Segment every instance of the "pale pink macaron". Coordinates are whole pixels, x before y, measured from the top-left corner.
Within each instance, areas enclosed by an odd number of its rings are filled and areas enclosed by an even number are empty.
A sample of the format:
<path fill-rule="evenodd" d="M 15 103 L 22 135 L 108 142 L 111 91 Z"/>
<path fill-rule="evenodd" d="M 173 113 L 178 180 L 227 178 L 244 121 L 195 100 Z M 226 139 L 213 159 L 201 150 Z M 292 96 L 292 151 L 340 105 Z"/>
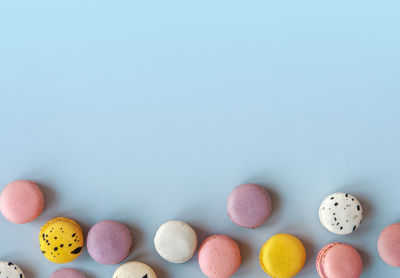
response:
<path fill-rule="evenodd" d="M 76 269 L 72 268 L 63 268 L 51 273 L 53 274 L 49 277 L 52 278 L 86 278 L 86 276 L 80 271 Z"/>
<path fill-rule="evenodd" d="M 361 257 L 357 250 L 351 246 L 346 244 L 338 243 L 331 243 L 322 248 L 317 257 L 316 264 L 317 272 L 321 278 L 357 278 L 361 276 L 363 266 Z"/>
<path fill-rule="evenodd" d="M 41 190 L 37 184 L 32 181 L 24 180 L 17 180 L 7 185 L 2 191 L 0 198 L 0 208 L 1 212 L 5 218 L 11 222 L 18 224 L 22 224 L 27 223 L 32 221 L 39 216 L 42 212 L 44 207 L 45 201 L 44 196 Z"/>
<path fill-rule="evenodd" d="M 377 245 L 378 252 L 383 261 L 389 265 L 396 267 L 400 267 L 400 223 L 395 223 L 385 228 L 380 234 Z"/>
<path fill-rule="evenodd" d="M 199 249 L 198 256 L 199 264 L 202 271 L 207 277 L 212 278 L 226 278 L 230 277 L 237 271 L 240 266 L 241 262 L 241 257 L 240 250 L 238 244 L 234 240 L 227 236 L 223 235 L 213 235 L 204 240 Z"/>

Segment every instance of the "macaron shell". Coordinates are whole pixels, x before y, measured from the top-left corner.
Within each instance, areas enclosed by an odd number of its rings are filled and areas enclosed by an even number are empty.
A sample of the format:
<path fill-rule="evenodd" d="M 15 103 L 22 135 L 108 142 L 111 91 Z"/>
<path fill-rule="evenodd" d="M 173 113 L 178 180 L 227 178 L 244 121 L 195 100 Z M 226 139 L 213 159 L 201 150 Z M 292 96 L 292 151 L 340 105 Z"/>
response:
<path fill-rule="evenodd" d="M 395 223 L 385 228 L 380 234 L 377 245 L 379 255 L 386 264 L 396 267 L 400 267 L 400 223 Z"/>
<path fill-rule="evenodd" d="M 239 226 L 246 228 L 256 228 L 263 224 L 269 217 L 271 213 L 272 209 L 271 200 L 269 193 L 262 187 L 258 185 L 254 184 L 244 184 L 235 188 L 231 193 L 228 198 L 227 211 L 229 216 L 233 222 Z"/>
<path fill-rule="evenodd" d="M 1 212 L 6 219 L 11 222 L 17 224 L 24 224 L 32 221 L 38 217 L 42 213 L 44 206 L 45 201 L 44 196 L 41 190 L 37 184 L 32 181 L 24 180 L 18 180 L 7 185 L 2 191 L 0 198 L 0 204 Z"/>
<path fill-rule="evenodd" d="M 63 268 L 53 272 L 53 274 L 49 277 L 52 278 L 86 278 L 86 276 L 80 271 L 76 269 L 72 268 Z"/>
<path fill-rule="evenodd" d="M 277 234 L 272 237 L 265 243 L 261 249 L 259 258 L 261 266 L 266 273 L 272 277 L 277 278 L 289 278 L 294 276 L 304 267 L 306 256 L 306 251 L 301 241 L 292 235 L 286 234 Z"/>
<path fill-rule="evenodd" d="M 61 264 L 70 262 L 77 258 L 81 254 L 84 244 L 84 239 L 82 231 L 78 223 L 77 223 L 71 219 L 60 217 L 51 220 L 44 225 L 41 230 L 39 236 L 39 242 L 42 253 L 49 261 Z"/>
<path fill-rule="evenodd" d="M 185 223 L 181 221 L 172 220 L 165 223 L 159 228 L 155 236 L 154 241 L 155 246 L 156 250 L 160 256 L 169 262 L 174 263 L 182 263 L 187 261 L 191 259 L 196 251 L 198 242 L 196 233 L 192 227 Z"/>
<path fill-rule="evenodd" d="M 318 256 L 317 261 L 320 277 L 325 278 L 357 278 L 361 276 L 362 272 L 362 262 L 361 257 L 356 249 L 349 245 L 345 244 L 338 243 L 334 243 L 329 245 L 321 250 Z"/>
<path fill-rule="evenodd" d="M 227 278 L 233 275 L 237 271 L 240 266 L 241 262 L 241 256 L 239 247 L 237 243 L 232 239 L 224 235 L 216 235 L 208 237 L 201 245 L 198 254 L 198 258 L 200 267 L 202 271 L 207 277 L 212 278 Z"/>
<path fill-rule="evenodd" d="M 127 226 L 119 222 L 112 220 L 105 220 L 96 224 L 89 230 L 87 238 L 87 247 L 89 254 L 96 262 L 107 265 L 111 265 L 119 263 L 125 259 L 130 253 L 132 246 L 132 236 L 130 231 Z"/>
<path fill-rule="evenodd" d="M 18 266 L 13 263 L 4 261 L 0 261 L 0 278 L 23 278 L 25 277 L 22 271 L 19 266 Z"/>
<path fill-rule="evenodd" d="M 349 234 L 356 230 L 359 226 L 362 220 L 363 216 L 363 212 L 362 207 L 359 201 L 352 195 L 348 193 L 337 192 L 330 195 L 323 200 L 320 207 L 319 212 L 319 217 L 322 225 L 328 230 L 333 233 L 342 235 Z"/>
<path fill-rule="evenodd" d="M 149 266 L 143 263 L 139 262 L 128 262 L 124 264 L 123 264 L 117 268 L 113 275 L 113 278 L 157 278 L 156 274 L 153 269 Z"/>

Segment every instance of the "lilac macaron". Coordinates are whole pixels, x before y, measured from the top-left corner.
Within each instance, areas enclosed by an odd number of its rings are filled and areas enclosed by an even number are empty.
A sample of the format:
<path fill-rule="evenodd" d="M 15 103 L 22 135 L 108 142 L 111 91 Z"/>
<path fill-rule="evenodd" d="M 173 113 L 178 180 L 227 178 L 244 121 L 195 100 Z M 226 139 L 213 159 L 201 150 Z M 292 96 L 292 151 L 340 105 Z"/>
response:
<path fill-rule="evenodd" d="M 86 276 L 80 271 L 76 269 L 72 268 L 63 268 L 51 273 L 53 274 L 49 277 L 52 278 L 86 278 Z"/>
<path fill-rule="evenodd" d="M 112 220 L 106 220 L 98 223 L 91 227 L 88 233 L 87 240 L 87 247 L 89 254 L 96 262 L 107 265 L 112 265 L 122 262 L 129 254 L 132 247 L 132 236 L 130 231 L 127 226 L 119 222 Z"/>
<path fill-rule="evenodd" d="M 228 214 L 232 221 L 239 226 L 246 228 L 256 228 L 263 224 L 269 217 L 271 213 L 272 209 L 271 199 L 269 194 L 264 188 L 259 185 L 255 184 L 244 184 L 237 187 L 233 190 L 229 196 L 228 201 L 227 208 Z"/>

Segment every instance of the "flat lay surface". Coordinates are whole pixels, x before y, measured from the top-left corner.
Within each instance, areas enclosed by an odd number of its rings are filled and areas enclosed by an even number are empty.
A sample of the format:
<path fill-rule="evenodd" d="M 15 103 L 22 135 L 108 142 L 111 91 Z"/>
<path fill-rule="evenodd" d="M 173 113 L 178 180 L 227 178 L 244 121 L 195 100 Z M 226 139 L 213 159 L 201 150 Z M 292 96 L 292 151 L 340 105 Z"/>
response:
<path fill-rule="evenodd" d="M 196 230 L 200 244 L 209 235 L 224 234 L 238 242 L 243 262 L 234 277 L 267 277 L 259 264 L 259 252 L 263 244 L 276 233 L 288 233 L 301 240 L 306 250 L 305 266 L 296 277 L 317 277 L 316 258 L 320 249 L 332 242 L 346 243 L 357 249 L 363 261 L 363 277 L 399 277 L 400 270 L 385 264 L 378 255 L 377 242 L 380 232 L 389 225 L 400 221 L 400 108 L 400 35 L 399 1 L 337 1 L 329 3 L 318 1 L 289 1 L 270 3 L 263 1 L 116 1 L 38 1 L 14 2 L 0 3 L 0 188 L 17 179 L 34 180 L 43 191 L 46 200 L 43 214 L 28 224 L 13 224 L 0 215 L 0 261 L 11 261 L 20 267 L 27 278 L 45 278 L 61 267 L 75 267 L 91 278 L 111 277 L 119 265 L 102 265 L 92 260 L 85 247 L 78 259 L 63 265 L 53 264 L 42 255 L 38 239 L 41 226 L 57 216 L 74 219 L 82 228 L 85 238 L 90 227 L 103 220 L 115 220 L 127 225 L 133 236 L 132 251 L 124 262 L 135 260 L 149 265 L 160 278 L 202 278 L 196 255 L 184 264 L 171 264 L 162 259 L 155 250 L 153 240 L 157 229 L 167 221 L 175 219 L 186 222 Z M 236 186 L 245 183 L 261 184 L 271 195 L 272 210 L 268 220 L 256 229 L 241 228 L 232 222 L 227 213 L 228 196 Z M 363 206 L 363 221 L 355 231 L 347 235 L 334 235 L 321 225 L 318 212 L 323 199 L 336 191 L 353 194 Z"/>

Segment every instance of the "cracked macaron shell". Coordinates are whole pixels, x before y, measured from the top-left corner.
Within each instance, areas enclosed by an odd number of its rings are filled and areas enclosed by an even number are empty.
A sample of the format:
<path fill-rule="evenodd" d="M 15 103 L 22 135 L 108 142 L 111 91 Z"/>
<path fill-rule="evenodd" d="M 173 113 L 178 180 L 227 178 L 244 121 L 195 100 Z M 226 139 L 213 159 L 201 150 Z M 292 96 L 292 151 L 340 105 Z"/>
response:
<path fill-rule="evenodd" d="M 81 254 L 84 244 L 84 239 L 82 230 L 78 223 L 71 219 L 62 217 L 58 217 L 47 222 L 41 229 L 39 236 L 40 250 L 41 248 L 42 253 L 49 261 L 61 264 L 70 262 L 76 259 Z"/>

